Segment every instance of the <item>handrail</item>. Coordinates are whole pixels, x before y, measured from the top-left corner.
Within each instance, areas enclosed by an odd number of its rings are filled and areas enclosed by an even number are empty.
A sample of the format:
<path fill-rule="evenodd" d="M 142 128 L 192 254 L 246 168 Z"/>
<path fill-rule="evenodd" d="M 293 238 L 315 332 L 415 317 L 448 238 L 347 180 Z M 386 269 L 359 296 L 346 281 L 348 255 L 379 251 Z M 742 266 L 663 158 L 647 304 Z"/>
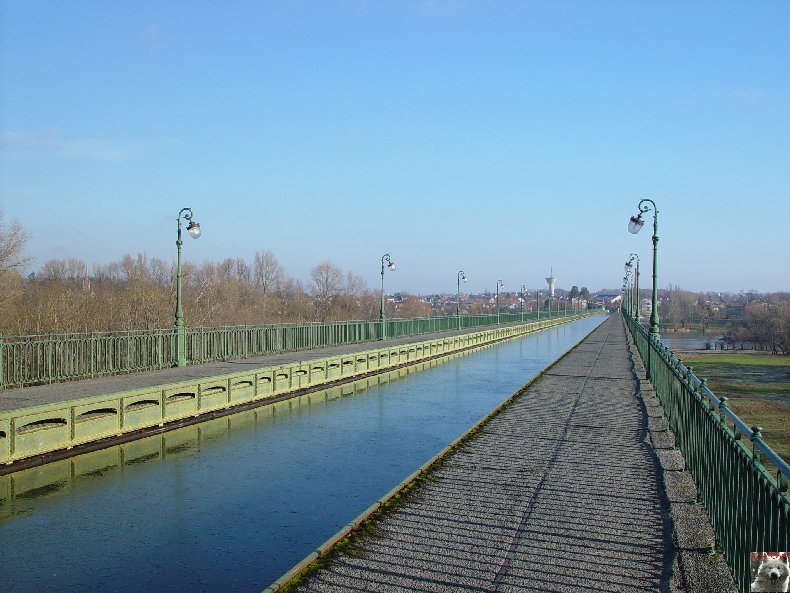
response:
<path fill-rule="evenodd" d="M 716 533 L 717 547 L 723 552 L 742 593 L 749 591 L 751 574 L 750 552 L 790 551 L 790 497 L 787 492 L 790 481 L 790 466 L 764 441 L 759 427 L 750 427 L 727 406 L 727 398 L 718 398 L 702 380 L 657 338 L 650 336 L 646 328 L 624 310 L 623 314 L 640 356 L 675 437 L 676 445 L 684 455 L 687 468 L 696 482 L 699 501 L 704 505 Z M 768 471 L 763 463 L 767 460 L 777 468 L 775 476 Z M 745 437 L 751 444 L 751 450 L 743 443 Z"/>
<path fill-rule="evenodd" d="M 710 403 L 711 408 L 719 410 L 720 417 L 728 419 L 734 426 L 733 436 L 737 439 L 744 436 L 751 441 L 754 447 L 777 468 L 777 487 L 783 481 L 790 483 L 790 465 L 786 462 L 774 451 L 765 442 L 761 436 L 755 441 L 754 427 L 750 427 L 731 409 L 726 404 L 726 398 L 720 398 L 715 395 L 706 384 L 706 380 L 698 377 L 693 373 L 693 368 L 685 365 L 663 342 L 653 340 L 654 345 L 659 353 L 669 365 L 675 368 L 678 374 L 684 375 L 696 391 L 707 398 Z M 646 328 L 640 324 L 636 326 L 649 340 L 649 334 Z M 786 484 L 782 492 L 787 490 Z"/>
<path fill-rule="evenodd" d="M 172 333 L 173 328 L 155 328 L 151 329 L 138 329 L 74 332 L 47 332 L 35 334 L 16 334 L 0 335 L 0 340 L 6 343 L 11 343 L 33 339 L 44 338 L 76 339 L 91 337 L 134 335 L 147 335 L 158 332 L 167 333 Z M 189 330 L 220 330 L 307 327 L 319 327 L 330 325 L 379 324 L 379 320 L 367 320 L 353 319 L 322 322 L 312 321 L 254 325 L 246 324 L 210 326 L 197 325 L 189 326 Z M 457 314 L 448 316 L 434 316 L 407 318 L 399 317 L 387 318 L 386 322 L 435 322 L 439 320 L 458 320 Z M 534 319 L 538 313 L 526 311 L 523 315 L 519 313 L 501 314 L 502 319 L 509 322 Z M 541 311 L 541 317 L 545 318 L 576 314 L 582 311 Z M 481 318 L 487 318 L 496 319 L 496 314 L 481 314 L 479 315 L 461 315 L 462 320 Z"/>
<path fill-rule="evenodd" d="M 23 336 L 0 336 L 0 388 L 19 387 L 172 367 L 176 361 L 175 334 L 174 328 L 162 329 L 27 335 Z M 275 353 L 366 342 L 378 340 L 384 335 L 391 338 L 429 334 L 434 332 L 493 325 L 497 324 L 497 315 L 476 315 L 386 319 L 384 328 L 379 320 L 351 320 L 321 323 L 223 326 L 219 327 L 186 327 L 186 358 L 188 363 L 205 363 L 215 361 L 246 358 Z M 533 320 L 538 312 L 503 314 L 499 316 L 502 323 Z M 541 318 L 571 316 L 573 311 L 542 312 Z"/>
<path fill-rule="evenodd" d="M 738 434 L 748 438 L 757 449 L 777 468 L 777 481 L 782 480 L 790 481 L 790 465 L 783 460 L 774 450 L 769 447 L 761 437 L 756 440 L 753 429 L 737 416 L 726 404 L 726 398 L 719 399 L 707 386 L 705 382 L 694 375 L 690 367 L 683 365 L 680 359 L 677 359 L 679 368 L 683 369 L 690 374 L 691 379 L 696 387 L 702 392 L 723 415 L 734 424 L 736 439 Z M 787 490 L 786 484 L 783 491 Z"/>

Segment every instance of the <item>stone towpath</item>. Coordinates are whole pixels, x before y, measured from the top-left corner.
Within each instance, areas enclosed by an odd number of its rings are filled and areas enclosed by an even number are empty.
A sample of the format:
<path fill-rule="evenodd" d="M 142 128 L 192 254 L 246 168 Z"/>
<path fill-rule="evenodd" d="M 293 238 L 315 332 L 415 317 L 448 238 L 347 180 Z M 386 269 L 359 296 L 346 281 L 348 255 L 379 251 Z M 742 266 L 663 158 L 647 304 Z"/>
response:
<path fill-rule="evenodd" d="M 354 592 L 451 592 L 472 591 L 525 593 L 538 592 L 637 592 L 682 590 L 672 572 L 678 556 L 661 464 L 648 436 L 648 417 L 621 317 L 614 315 L 432 469 L 397 504 L 372 517 L 347 547 L 334 551 L 293 590 L 305 593 Z"/>

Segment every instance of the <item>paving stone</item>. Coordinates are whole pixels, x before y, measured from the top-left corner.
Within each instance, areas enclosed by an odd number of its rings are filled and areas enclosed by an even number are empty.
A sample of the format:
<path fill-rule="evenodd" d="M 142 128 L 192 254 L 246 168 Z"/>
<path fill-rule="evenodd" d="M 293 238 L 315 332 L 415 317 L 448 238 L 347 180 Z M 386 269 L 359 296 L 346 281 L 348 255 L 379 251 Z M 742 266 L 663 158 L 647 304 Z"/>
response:
<path fill-rule="evenodd" d="M 686 469 L 685 464 L 685 460 L 681 452 L 677 449 L 673 449 L 671 450 L 657 450 L 656 453 L 665 472 L 674 471 L 681 471 Z"/>
<path fill-rule="evenodd" d="M 739 593 L 724 559 L 721 554 L 711 554 L 703 552 L 688 552 L 681 555 L 681 573 L 683 577 L 683 587 L 675 590 L 687 593 Z"/>
<path fill-rule="evenodd" d="M 666 431 L 669 428 L 667 420 L 663 417 L 652 417 L 648 419 L 648 429 L 652 432 Z"/>
<path fill-rule="evenodd" d="M 690 502 L 676 502 L 671 505 L 672 516 L 675 521 L 675 538 L 676 546 L 681 550 L 688 550 L 700 552 L 709 552 L 715 548 L 715 535 L 704 508 L 700 505 Z"/>
<path fill-rule="evenodd" d="M 664 483 L 667 497 L 670 503 L 679 502 L 692 502 L 696 500 L 698 495 L 697 489 L 691 474 L 687 471 L 672 471 L 663 473 Z"/>
<path fill-rule="evenodd" d="M 649 433 L 651 445 L 652 445 L 654 449 L 675 449 L 675 439 L 674 434 L 670 431 L 657 432 L 651 431 Z"/>

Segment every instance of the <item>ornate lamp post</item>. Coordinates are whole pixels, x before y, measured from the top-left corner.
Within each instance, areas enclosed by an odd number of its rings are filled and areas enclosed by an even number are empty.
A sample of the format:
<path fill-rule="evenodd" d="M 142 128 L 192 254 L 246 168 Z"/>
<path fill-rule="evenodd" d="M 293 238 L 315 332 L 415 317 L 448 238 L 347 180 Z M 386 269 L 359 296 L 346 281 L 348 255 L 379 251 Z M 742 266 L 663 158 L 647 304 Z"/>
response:
<path fill-rule="evenodd" d="M 468 280 L 463 270 L 459 270 L 457 276 L 457 308 L 458 328 L 460 331 L 461 327 L 460 299 L 460 283 L 462 279 L 466 283 Z"/>
<path fill-rule="evenodd" d="M 176 298 L 175 321 L 176 355 L 176 363 L 178 367 L 182 367 L 186 366 L 186 356 L 185 347 L 186 337 L 183 319 L 182 292 L 182 276 L 181 259 L 182 237 L 182 226 L 181 222 L 182 218 L 188 222 L 187 229 L 188 234 L 196 239 L 200 237 L 201 233 L 200 226 L 196 221 L 192 220 L 193 214 L 191 208 L 181 208 L 177 219 L 178 225 L 176 247 L 177 245 L 177 275 Z"/>
<path fill-rule="evenodd" d="M 630 315 L 630 304 L 629 291 L 630 271 L 627 271 L 623 279 L 622 294 L 622 308 Z"/>
<path fill-rule="evenodd" d="M 381 334 L 381 340 L 386 339 L 385 313 L 384 280 L 385 262 L 387 262 L 386 267 L 393 272 L 396 268 L 396 265 L 391 259 L 389 254 L 384 254 L 381 259 L 381 301 L 380 312 Z"/>
<path fill-rule="evenodd" d="M 523 324 L 524 318 L 524 300 L 526 295 L 525 290 L 526 292 L 526 288 L 524 284 L 521 285 L 520 304 L 520 313 L 521 321 Z"/>
<path fill-rule="evenodd" d="M 504 285 L 502 280 L 498 280 L 497 282 L 496 289 L 496 298 L 497 320 L 497 325 L 501 324 L 500 323 L 500 318 L 499 295 L 499 290 L 500 288 L 504 288 Z"/>
<path fill-rule="evenodd" d="M 659 317 L 657 309 L 658 305 L 657 282 L 657 245 L 659 240 L 657 219 L 658 211 L 655 202 L 649 199 L 642 199 L 638 206 L 639 212 L 637 216 L 632 216 L 629 221 L 628 230 L 633 234 L 638 233 L 644 225 L 642 218 L 643 214 L 652 208 L 646 204 L 651 204 L 654 215 L 654 227 L 652 239 L 653 247 L 652 300 L 649 334 L 651 338 L 660 339 L 659 330 Z"/>
<path fill-rule="evenodd" d="M 540 301 L 539 303 L 540 295 L 540 290 L 536 291 L 536 300 L 537 316 L 538 321 L 540 318 Z"/>
<path fill-rule="evenodd" d="M 633 290 L 634 294 L 630 304 L 633 308 L 632 313 L 634 319 L 639 323 L 640 313 L 639 282 L 639 256 L 635 253 L 631 253 L 629 259 L 625 264 L 626 272 L 628 272 L 634 269 L 633 263 L 635 260 L 636 264 L 633 276 Z"/>

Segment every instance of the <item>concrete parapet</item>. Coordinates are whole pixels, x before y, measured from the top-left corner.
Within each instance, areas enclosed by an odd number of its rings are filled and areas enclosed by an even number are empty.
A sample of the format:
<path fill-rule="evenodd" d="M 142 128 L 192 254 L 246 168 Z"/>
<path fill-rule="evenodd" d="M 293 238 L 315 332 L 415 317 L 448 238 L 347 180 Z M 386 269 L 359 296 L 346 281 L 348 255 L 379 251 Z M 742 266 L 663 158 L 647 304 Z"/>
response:
<path fill-rule="evenodd" d="M 240 408 L 265 405 L 315 389 L 443 356 L 534 332 L 579 318 L 569 316 L 501 327 L 439 338 L 391 345 L 384 342 L 377 348 L 303 361 L 298 361 L 215 376 L 204 376 L 174 383 L 156 385 L 22 408 L 0 411 L 0 464 L 0 474 L 43 462 L 45 457 L 57 453 L 61 458 L 73 454 L 82 446 L 103 442 L 110 444 L 120 438 L 128 440 L 149 434 L 148 430 L 165 429 L 216 417 Z"/>

